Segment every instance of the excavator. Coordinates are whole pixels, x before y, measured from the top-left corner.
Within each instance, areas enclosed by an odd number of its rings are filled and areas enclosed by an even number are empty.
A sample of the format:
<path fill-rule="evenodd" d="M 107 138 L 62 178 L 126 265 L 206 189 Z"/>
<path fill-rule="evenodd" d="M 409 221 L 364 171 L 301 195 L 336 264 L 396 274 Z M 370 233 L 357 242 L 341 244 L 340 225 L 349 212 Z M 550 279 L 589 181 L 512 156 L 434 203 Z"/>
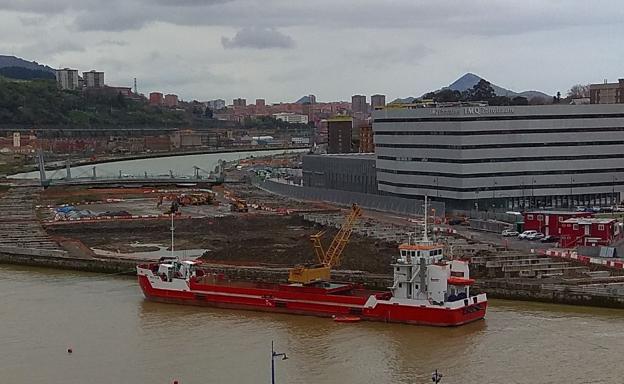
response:
<path fill-rule="evenodd" d="M 329 281 L 332 267 L 339 265 L 342 253 L 348 242 L 352 232 L 353 227 L 358 218 L 362 216 L 363 211 L 357 204 L 353 204 L 350 213 L 346 216 L 345 221 L 327 249 L 325 250 L 321 241 L 322 237 L 326 231 L 322 231 L 310 236 L 316 256 L 320 264 L 310 265 L 302 265 L 292 268 L 289 273 L 289 282 L 294 283 L 309 284 L 321 281 Z"/>

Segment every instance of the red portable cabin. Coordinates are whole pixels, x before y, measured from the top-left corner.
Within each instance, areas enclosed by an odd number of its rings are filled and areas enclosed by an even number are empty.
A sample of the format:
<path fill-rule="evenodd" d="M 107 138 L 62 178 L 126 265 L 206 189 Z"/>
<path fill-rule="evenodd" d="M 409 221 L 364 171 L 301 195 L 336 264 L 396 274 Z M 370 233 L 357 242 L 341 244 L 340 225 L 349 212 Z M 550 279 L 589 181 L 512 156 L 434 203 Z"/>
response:
<path fill-rule="evenodd" d="M 608 245 L 621 237 L 622 233 L 620 224 L 614 219 L 607 218 L 603 219 L 595 218 L 571 218 L 564 221 L 562 227 L 562 233 L 560 241 L 562 247 L 571 248 L 578 246 L 585 246 Z"/>
<path fill-rule="evenodd" d="M 543 233 L 543 234 L 558 237 L 562 235 L 561 226 L 564 221 L 573 218 L 590 217 L 594 216 L 592 212 L 579 212 L 553 211 L 539 210 L 537 211 L 529 211 L 524 213 L 524 230 L 534 230 Z"/>

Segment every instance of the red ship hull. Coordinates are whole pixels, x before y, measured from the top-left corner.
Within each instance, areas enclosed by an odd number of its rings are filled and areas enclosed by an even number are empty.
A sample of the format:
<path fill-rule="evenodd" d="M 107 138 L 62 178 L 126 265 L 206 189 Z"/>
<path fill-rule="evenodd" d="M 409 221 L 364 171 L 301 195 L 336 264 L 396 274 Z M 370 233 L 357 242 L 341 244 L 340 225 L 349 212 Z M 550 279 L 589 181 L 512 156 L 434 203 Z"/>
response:
<path fill-rule="evenodd" d="M 456 302 L 437 305 L 426 302 L 395 301 L 388 292 L 377 292 L 364 290 L 350 284 L 331 284 L 327 287 L 307 286 L 295 286 L 287 284 L 259 284 L 239 282 L 232 283 L 213 279 L 209 282 L 199 281 L 192 277 L 188 282 L 180 278 L 176 287 L 168 287 L 166 283 L 159 283 L 160 278 L 151 275 L 147 268 L 143 274 L 139 269 L 139 283 L 146 298 L 151 301 L 232 309 L 250 310 L 325 317 L 340 316 L 356 316 L 364 320 L 436 326 L 457 326 L 483 319 L 487 309 L 487 298 L 483 295 L 473 296 Z"/>

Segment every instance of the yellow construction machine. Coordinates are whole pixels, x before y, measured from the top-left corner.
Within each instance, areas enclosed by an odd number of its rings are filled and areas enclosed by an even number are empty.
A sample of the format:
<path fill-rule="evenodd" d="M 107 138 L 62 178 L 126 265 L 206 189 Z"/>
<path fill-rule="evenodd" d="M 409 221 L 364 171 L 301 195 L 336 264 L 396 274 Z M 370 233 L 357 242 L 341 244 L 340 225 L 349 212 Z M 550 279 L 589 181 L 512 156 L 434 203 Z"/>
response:
<path fill-rule="evenodd" d="M 325 232 L 325 230 L 310 236 L 319 264 L 298 266 L 291 269 L 289 275 L 289 281 L 292 283 L 298 283 L 307 284 L 319 281 L 329 281 L 332 267 L 339 265 L 342 253 L 348 242 L 352 232 L 353 226 L 358 218 L 362 216 L 362 210 L 357 204 L 353 204 L 350 212 L 327 250 L 324 249 L 322 244 L 321 239 Z"/>

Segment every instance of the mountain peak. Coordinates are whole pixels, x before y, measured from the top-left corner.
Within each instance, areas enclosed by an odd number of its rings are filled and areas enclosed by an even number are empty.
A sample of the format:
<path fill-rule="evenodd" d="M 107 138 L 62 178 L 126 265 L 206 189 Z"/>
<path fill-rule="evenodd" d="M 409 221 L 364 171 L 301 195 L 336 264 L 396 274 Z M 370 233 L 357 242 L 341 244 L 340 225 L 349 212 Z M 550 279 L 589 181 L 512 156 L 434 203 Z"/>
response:
<path fill-rule="evenodd" d="M 456 80 L 447 87 L 446 88 L 462 92 L 473 87 L 481 80 L 487 80 L 473 73 L 468 72 Z M 508 96 L 506 97 L 524 96 L 528 98 L 538 97 L 547 98 L 547 99 L 553 97 L 538 91 L 533 91 L 515 92 L 491 83 L 491 85 L 497 96 Z"/>

